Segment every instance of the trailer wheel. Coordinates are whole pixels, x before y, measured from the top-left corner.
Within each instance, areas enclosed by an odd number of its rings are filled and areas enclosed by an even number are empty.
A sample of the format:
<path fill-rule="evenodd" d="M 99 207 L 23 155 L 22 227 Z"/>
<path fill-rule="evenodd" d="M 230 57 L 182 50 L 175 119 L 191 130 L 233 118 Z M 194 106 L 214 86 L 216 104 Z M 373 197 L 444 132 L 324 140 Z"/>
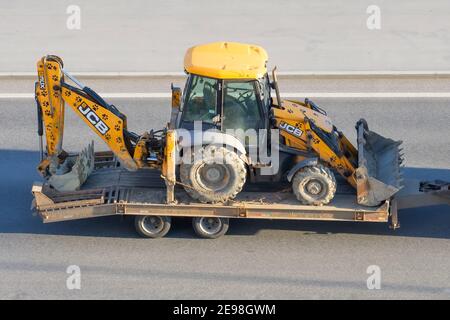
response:
<path fill-rule="evenodd" d="M 314 166 L 307 166 L 299 170 L 295 175 L 292 182 L 293 191 L 297 199 L 303 204 L 320 206 L 329 203 L 334 197 L 336 190 L 336 181 L 334 175 L 330 169 L 319 164 Z"/>
<path fill-rule="evenodd" d="M 213 239 L 219 238 L 227 232 L 229 227 L 229 218 L 209 217 L 195 217 L 192 221 L 193 227 L 196 234 L 202 238 Z"/>
<path fill-rule="evenodd" d="M 139 216 L 141 215 L 135 217 L 135 228 L 139 235 L 146 238 L 159 238 L 165 236 L 171 228 L 171 217 L 165 216 L 155 216 L 151 215 L 145 216 Z"/>

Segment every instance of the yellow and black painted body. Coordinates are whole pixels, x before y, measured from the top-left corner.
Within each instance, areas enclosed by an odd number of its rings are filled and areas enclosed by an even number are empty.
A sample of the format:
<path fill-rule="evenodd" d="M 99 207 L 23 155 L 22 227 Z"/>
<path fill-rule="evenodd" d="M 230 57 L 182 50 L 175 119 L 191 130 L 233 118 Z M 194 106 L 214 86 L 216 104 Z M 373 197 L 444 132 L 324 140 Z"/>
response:
<path fill-rule="evenodd" d="M 35 95 L 41 109 L 43 122 L 45 125 L 44 129 L 47 142 L 46 147 L 47 156 L 57 156 L 62 150 L 62 145 L 64 126 L 64 104 L 59 91 L 52 90 L 55 86 L 59 87 L 64 77 L 61 68 L 62 62 L 58 57 L 52 56 L 47 56 L 39 60 L 37 64 L 38 77 L 38 81 L 35 86 Z"/>

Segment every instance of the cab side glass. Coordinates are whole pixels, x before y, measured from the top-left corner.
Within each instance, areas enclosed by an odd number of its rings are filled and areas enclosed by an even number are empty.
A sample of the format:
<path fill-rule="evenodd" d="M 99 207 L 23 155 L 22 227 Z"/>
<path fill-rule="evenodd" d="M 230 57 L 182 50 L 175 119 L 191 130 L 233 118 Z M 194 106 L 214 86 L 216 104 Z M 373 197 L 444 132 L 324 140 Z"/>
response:
<path fill-rule="evenodd" d="M 201 121 L 209 123 L 213 123 L 213 119 L 217 113 L 217 95 L 218 81 L 214 79 L 192 75 L 192 78 L 190 82 L 190 86 L 187 91 L 187 95 L 183 109 L 183 117 L 182 121 L 190 122 Z"/>

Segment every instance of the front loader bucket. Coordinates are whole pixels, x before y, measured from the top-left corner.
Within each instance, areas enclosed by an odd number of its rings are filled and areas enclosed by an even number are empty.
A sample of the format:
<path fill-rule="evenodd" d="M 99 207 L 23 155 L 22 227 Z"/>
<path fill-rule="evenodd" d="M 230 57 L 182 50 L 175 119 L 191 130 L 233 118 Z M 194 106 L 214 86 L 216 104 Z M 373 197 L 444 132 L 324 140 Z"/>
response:
<path fill-rule="evenodd" d="M 55 174 L 51 175 L 47 182 L 58 191 L 72 191 L 79 190 L 80 186 L 83 184 L 94 169 L 94 149 L 93 142 L 92 142 L 77 155 L 67 157 Z"/>
<path fill-rule="evenodd" d="M 356 123 L 358 150 L 358 167 L 356 171 L 357 193 L 357 202 L 362 205 L 369 206 L 377 206 L 382 202 L 389 199 L 402 188 L 402 180 L 400 170 L 401 163 L 403 162 L 399 147 L 402 141 L 396 141 L 382 136 L 369 130 L 365 120 L 361 119 Z"/>

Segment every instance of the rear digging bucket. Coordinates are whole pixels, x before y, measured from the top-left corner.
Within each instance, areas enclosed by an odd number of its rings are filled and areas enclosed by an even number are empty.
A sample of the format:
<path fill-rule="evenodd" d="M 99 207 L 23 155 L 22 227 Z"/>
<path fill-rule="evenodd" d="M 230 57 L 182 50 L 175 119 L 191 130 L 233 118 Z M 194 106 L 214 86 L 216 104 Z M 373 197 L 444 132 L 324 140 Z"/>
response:
<path fill-rule="evenodd" d="M 357 193 L 357 202 L 362 205 L 369 206 L 376 206 L 384 201 L 389 199 L 402 188 L 402 179 L 400 171 L 400 167 L 403 160 L 399 147 L 403 141 L 396 141 L 382 136 L 369 130 L 365 120 L 361 119 L 356 123 L 358 150 L 358 168 L 356 171 Z"/>
<path fill-rule="evenodd" d="M 79 190 L 80 186 L 83 184 L 94 169 L 94 149 L 93 142 L 92 142 L 76 156 L 70 156 L 61 164 L 59 169 L 60 173 L 53 174 L 48 179 L 49 184 L 57 190 L 60 191 L 72 191 Z"/>

